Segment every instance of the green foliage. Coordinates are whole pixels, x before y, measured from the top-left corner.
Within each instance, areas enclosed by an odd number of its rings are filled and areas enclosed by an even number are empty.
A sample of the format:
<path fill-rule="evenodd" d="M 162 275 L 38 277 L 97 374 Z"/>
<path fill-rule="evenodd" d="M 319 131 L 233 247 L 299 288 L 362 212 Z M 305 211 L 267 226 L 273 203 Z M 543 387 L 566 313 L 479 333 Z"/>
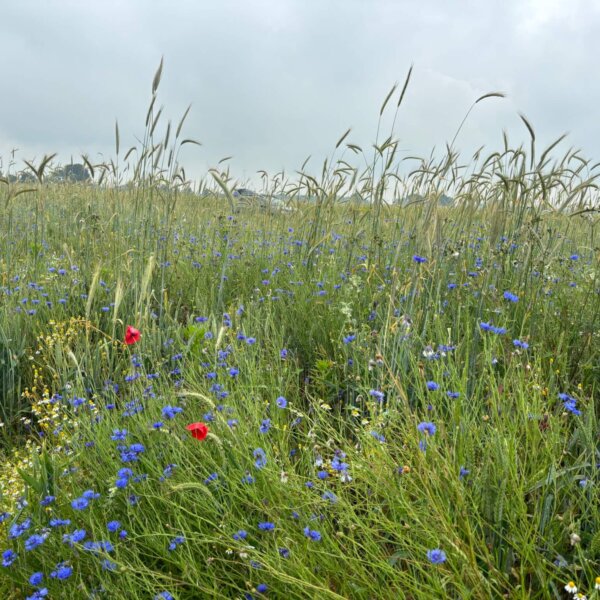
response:
<path fill-rule="evenodd" d="M 597 225 L 587 201 L 592 182 L 573 175 L 571 154 L 552 169 L 546 151 L 536 166 L 521 147 L 492 155 L 462 176 L 453 147 L 439 164 L 425 161 L 402 181 L 396 167 L 396 140 L 379 141 L 364 173 L 333 155 L 317 176 L 302 171 L 299 182 L 273 181 L 272 198 L 282 193 L 288 198 L 277 210 L 231 205 L 229 171 L 212 173 L 217 189 L 191 193 L 176 159 L 183 116 L 170 147 L 170 127 L 159 137 L 159 113 L 154 108 L 162 67 L 155 74 L 142 149 L 120 156 L 120 134 L 116 126 L 117 162 L 102 166 L 86 164 L 98 184 L 104 175 L 112 185 L 53 185 L 43 174 L 52 157 L 30 167 L 38 186 L 21 195 L 7 178 L 0 222 L 0 397 L 4 422 L 1 503 L 12 516 L 0 524 L 1 549 L 15 549 L 20 557 L 0 577 L 1 597 L 22 598 L 33 593 L 27 578 L 40 570 L 52 597 L 152 598 L 164 589 L 178 599 L 256 597 L 263 582 L 274 598 L 560 598 L 569 579 L 591 596 L 598 565 L 598 390 L 600 379 Z M 192 438 L 185 425 L 202 421 L 211 429 L 203 442 Z M 141 340 L 129 347 L 122 342 L 127 324 L 141 330 Z M 63 560 L 75 573 L 63 582 L 49 576 Z M 29 517 L 32 527 L 21 537 L 8 536 L 9 528 Z M 89 490 L 100 495 L 81 511 L 71 503 Z M 27 551 L 24 539 L 41 532 L 48 535 L 39 547 Z M 394 87 L 383 106 L 401 105 L 410 73 L 396 103 Z M 84 528 L 87 538 L 69 545 L 62 538 Z M 426 553 L 439 547 L 447 559 L 436 565 Z M 127 535 L 106 531 L 111 520 L 119 520 Z M 391 197 L 417 198 L 411 205 L 386 204 Z M 108 540 L 114 548 L 86 547 L 85 542 Z M 51 518 L 70 519 L 64 530 L 50 525 Z M 340 202 L 347 197 L 369 198 L 371 203 Z M 259 522 L 274 522 L 274 531 L 261 531 Z M 46 495 L 56 496 L 46 507 L 39 504 Z"/>

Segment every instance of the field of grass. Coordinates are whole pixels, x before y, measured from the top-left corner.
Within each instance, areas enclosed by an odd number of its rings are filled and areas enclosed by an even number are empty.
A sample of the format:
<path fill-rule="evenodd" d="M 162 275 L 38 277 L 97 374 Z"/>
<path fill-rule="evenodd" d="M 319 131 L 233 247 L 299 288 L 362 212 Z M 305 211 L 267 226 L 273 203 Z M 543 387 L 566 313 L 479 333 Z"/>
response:
<path fill-rule="evenodd" d="M 102 185 L 46 185 L 40 168 L 35 186 L 3 185 L 0 194 L 0 453 L 0 598 L 64 598 L 153 599 L 239 598 L 334 599 L 553 598 L 600 597 L 599 477 L 600 303 L 598 216 L 587 203 L 595 170 L 573 153 L 552 160 L 547 152 L 534 161 L 534 149 L 509 149 L 461 169 L 452 150 L 440 164 L 425 162 L 401 183 L 425 199 L 410 206 L 388 206 L 383 199 L 400 179 L 391 171 L 396 147 L 391 139 L 378 147 L 368 169 L 360 175 L 335 157 L 317 178 L 303 174 L 288 188 L 292 211 L 232 210 L 226 172 L 214 174 L 223 193 L 200 197 L 176 188 L 181 175 L 171 158 L 157 164 L 152 117 L 130 186 L 119 188 L 119 163 L 110 164 Z M 368 206 L 335 201 L 358 184 L 372 202 Z M 456 205 L 442 208 L 436 199 L 451 184 Z M 301 192 L 317 200 L 304 205 L 293 200 Z M 128 325 L 141 333 L 126 337 Z"/>

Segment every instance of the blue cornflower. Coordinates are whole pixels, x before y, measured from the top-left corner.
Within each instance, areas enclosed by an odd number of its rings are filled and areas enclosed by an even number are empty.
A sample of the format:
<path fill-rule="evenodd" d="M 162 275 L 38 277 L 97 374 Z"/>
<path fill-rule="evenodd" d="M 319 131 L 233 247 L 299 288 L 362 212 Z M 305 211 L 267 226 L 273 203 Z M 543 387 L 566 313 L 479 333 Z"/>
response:
<path fill-rule="evenodd" d="M 470 470 L 462 466 L 461 465 L 459 473 L 459 477 L 460 479 L 464 479 L 466 477 L 470 474 Z"/>
<path fill-rule="evenodd" d="M 573 414 L 577 416 L 579 416 L 582 414 L 580 410 L 576 408 L 576 405 L 574 401 L 568 401 L 564 403 L 564 407 L 567 412 L 571 412 Z"/>
<path fill-rule="evenodd" d="M 83 497 L 81 497 L 73 500 L 71 503 L 72 508 L 76 510 L 85 510 L 89 505 L 89 503 L 87 499 Z"/>
<path fill-rule="evenodd" d="M 268 432 L 271 426 L 271 420 L 269 419 L 266 419 L 262 420 L 261 425 L 259 429 L 260 433 L 264 434 Z"/>
<path fill-rule="evenodd" d="M 446 394 L 449 398 L 454 399 L 456 399 L 460 397 L 460 393 L 459 392 L 447 391 Z"/>
<path fill-rule="evenodd" d="M 255 459 L 255 464 L 254 462 L 255 467 L 260 469 L 265 467 L 267 463 L 266 453 L 263 449 L 259 447 L 254 450 L 253 455 Z"/>
<path fill-rule="evenodd" d="M 55 496 L 49 495 L 48 495 L 40 501 L 40 505 L 44 507 L 48 506 L 54 502 L 55 500 Z"/>
<path fill-rule="evenodd" d="M 100 498 L 100 494 L 95 492 L 92 490 L 87 490 L 83 492 L 82 497 L 88 500 L 96 499 Z"/>
<path fill-rule="evenodd" d="M 318 531 L 314 530 L 312 530 L 307 526 L 306 526 L 303 531 L 304 531 L 304 535 L 312 541 L 317 542 L 321 540 L 321 535 Z"/>
<path fill-rule="evenodd" d="M 427 389 L 430 391 L 437 391 L 439 388 L 439 384 L 438 384 L 434 381 L 427 381 L 426 384 Z"/>
<path fill-rule="evenodd" d="M 175 600 L 175 598 L 167 591 L 162 591 L 155 595 L 154 600 Z"/>
<path fill-rule="evenodd" d="M 518 302 L 519 298 L 516 295 L 509 291 L 505 291 L 503 295 L 504 299 L 514 303 Z"/>
<path fill-rule="evenodd" d="M 376 401 L 381 402 L 385 399 L 385 395 L 383 392 L 379 390 L 372 389 L 369 391 L 369 395 L 375 398 Z"/>
<path fill-rule="evenodd" d="M 370 435 L 374 438 L 381 443 L 385 443 L 385 436 L 382 434 L 378 432 L 373 430 L 374 431 L 370 431 Z"/>
<path fill-rule="evenodd" d="M 114 533 L 115 532 L 121 527 L 121 524 L 118 520 L 114 520 L 107 523 L 107 530 Z"/>
<path fill-rule="evenodd" d="M 261 583 L 256 586 L 256 591 L 261 594 L 266 592 L 268 588 L 267 584 Z"/>
<path fill-rule="evenodd" d="M 417 425 L 417 428 L 419 432 L 429 436 L 433 436 L 436 432 L 436 427 L 434 423 L 430 422 L 422 422 Z"/>
<path fill-rule="evenodd" d="M 35 572 L 29 577 L 29 581 L 30 585 L 35 586 L 37 586 L 41 584 L 43 580 L 43 573 L 41 572 Z"/>
<path fill-rule="evenodd" d="M 24 546 L 26 551 L 31 551 L 35 549 L 44 543 L 46 536 L 38 534 L 33 534 L 26 540 Z"/>
<path fill-rule="evenodd" d="M 283 361 L 284 360 L 287 358 L 288 354 L 288 350 L 284 348 L 280 350 L 280 357 Z"/>
<path fill-rule="evenodd" d="M 70 534 L 63 535 L 63 542 L 69 544 L 71 547 L 74 543 L 78 543 L 84 540 L 87 535 L 85 529 L 79 529 L 74 531 Z"/>
<path fill-rule="evenodd" d="M 322 499 L 328 501 L 332 503 L 336 503 L 337 501 L 337 497 L 333 492 L 329 491 L 325 491 L 322 495 Z"/>
<path fill-rule="evenodd" d="M 14 539 L 19 537 L 27 530 L 28 530 L 31 525 L 31 518 L 27 518 L 20 523 L 13 524 L 9 530 L 9 539 Z"/>
<path fill-rule="evenodd" d="M 290 557 L 290 553 L 289 549 L 285 548 L 281 547 L 283 548 L 279 548 L 278 551 L 281 557 L 285 559 L 287 559 Z"/>
<path fill-rule="evenodd" d="M 71 520 L 69 519 L 51 518 L 48 524 L 52 527 L 60 527 L 67 526 L 71 524 Z"/>
<path fill-rule="evenodd" d="M 419 264 L 421 264 L 427 262 L 427 259 L 424 257 L 417 255 L 413 255 L 413 261 Z"/>
<path fill-rule="evenodd" d="M 573 397 L 565 393 L 559 393 L 558 395 L 559 399 L 563 401 L 564 408 L 566 411 L 578 416 L 582 414 L 580 410 L 576 406 L 577 400 Z"/>
<path fill-rule="evenodd" d="M 324 470 L 321 470 L 317 472 L 317 476 L 320 480 L 324 480 L 328 478 L 329 477 L 329 473 L 328 472 Z"/>
<path fill-rule="evenodd" d="M 173 538 L 170 543 L 168 549 L 170 551 L 172 551 L 176 549 L 178 545 L 184 544 L 185 540 L 186 539 L 182 536 L 178 536 L 174 538 Z"/>
<path fill-rule="evenodd" d="M 246 337 L 246 342 L 248 345 L 252 345 L 256 343 L 256 339 L 253 337 L 248 337 L 247 339 Z"/>
<path fill-rule="evenodd" d="M 527 342 L 516 339 L 513 340 L 513 345 L 516 347 L 524 349 L 528 349 L 529 348 L 529 344 Z"/>
<path fill-rule="evenodd" d="M 177 414 L 182 412 L 183 410 L 181 407 L 177 406 L 173 407 L 173 406 L 168 405 L 162 408 L 162 416 L 167 419 L 174 419 Z"/>
<path fill-rule="evenodd" d="M 218 478 L 218 474 L 215 472 L 210 474 L 209 475 L 204 481 L 204 484 L 207 485 L 214 481 L 216 481 Z"/>
<path fill-rule="evenodd" d="M 110 560 L 106 558 L 101 561 L 102 570 L 109 571 L 116 571 L 117 569 L 117 564 Z"/>
<path fill-rule="evenodd" d="M 4 567 L 8 567 L 12 565 L 16 560 L 18 556 L 16 552 L 15 552 L 11 549 L 6 549 L 2 554 L 2 564 Z"/>
<path fill-rule="evenodd" d="M 343 338 L 343 342 L 344 344 L 348 344 L 352 342 L 356 339 L 356 335 L 354 334 L 350 334 L 344 337 Z"/>
<path fill-rule="evenodd" d="M 342 461 L 341 459 L 345 458 L 345 454 L 341 453 L 340 455 L 335 455 L 331 462 L 331 466 L 334 470 L 342 472 L 346 471 L 349 467 L 348 463 Z"/>
<path fill-rule="evenodd" d="M 287 407 L 287 400 L 285 397 L 281 396 L 276 399 L 276 404 L 279 408 L 284 409 Z"/>
<path fill-rule="evenodd" d="M 121 429 L 123 430 L 115 429 L 112 436 L 111 435 L 111 440 L 116 441 L 125 441 L 126 437 L 128 433 L 127 429 Z"/>
<path fill-rule="evenodd" d="M 427 551 L 427 557 L 429 561 L 433 564 L 440 564 L 444 563 L 447 559 L 446 555 L 444 551 L 440 549 L 433 549 Z"/>
<path fill-rule="evenodd" d="M 72 575 L 73 571 L 72 567 L 69 566 L 64 563 L 59 563 L 54 571 L 51 572 L 50 576 L 57 579 L 62 580 L 68 579 Z"/>
<path fill-rule="evenodd" d="M 252 475 L 248 474 L 246 474 L 242 479 L 242 483 L 251 484 L 255 483 L 255 479 Z"/>
<path fill-rule="evenodd" d="M 31 595 L 26 597 L 26 600 L 43 600 L 48 594 L 48 589 L 46 588 L 41 588 L 37 590 Z"/>
<path fill-rule="evenodd" d="M 484 331 L 490 331 L 493 329 L 493 325 L 491 323 L 487 322 L 480 322 L 479 324 L 480 328 Z"/>
<path fill-rule="evenodd" d="M 259 522 L 258 525 L 258 529 L 262 531 L 273 531 L 275 528 L 275 524 L 271 522 Z"/>
<path fill-rule="evenodd" d="M 248 534 L 247 531 L 243 530 L 238 530 L 237 532 L 233 534 L 233 539 L 237 541 L 241 541 L 246 539 Z"/>
<path fill-rule="evenodd" d="M 492 332 L 498 335 L 503 335 L 507 333 L 507 332 L 506 328 L 502 327 L 492 327 Z"/>
<path fill-rule="evenodd" d="M 107 541 L 88 541 L 83 544 L 84 548 L 85 549 L 92 552 L 96 554 L 100 552 L 113 552 L 114 548 L 111 542 Z"/>

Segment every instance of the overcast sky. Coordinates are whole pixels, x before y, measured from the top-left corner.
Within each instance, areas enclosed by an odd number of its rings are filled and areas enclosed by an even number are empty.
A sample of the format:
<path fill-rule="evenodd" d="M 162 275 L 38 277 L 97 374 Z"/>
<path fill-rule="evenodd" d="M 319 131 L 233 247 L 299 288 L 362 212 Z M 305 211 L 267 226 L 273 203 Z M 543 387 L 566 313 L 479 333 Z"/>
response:
<path fill-rule="evenodd" d="M 35 1 L 3 2 L 0 26 L 0 153 L 5 171 L 13 147 L 20 167 L 22 159 L 40 158 L 44 153 L 58 152 L 63 162 L 87 152 L 93 159 L 114 156 L 114 121 L 118 118 L 123 149 L 131 145 L 142 135 L 153 75 L 162 55 L 165 62 L 158 103 L 165 106 L 164 114 L 176 123 L 190 102 L 193 107 L 184 128 L 184 136 L 199 139 L 203 147 L 186 146 L 181 159 L 189 174 L 198 178 L 225 156 L 232 155 L 231 170 L 241 181 L 254 178 L 257 169 L 295 171 L 309 154 L 315 172 L 346 128 L 353 127 L 348 140 L 367 147 L 374 139 L 380 105 L 394 82 L 402 83 L 411 63 L 415 68 L 396 127 L 404 154 L 426 154 L 450 140 L 472 101 L 486 92 L 503 91 L 508 98 L 487 100 L 476 107 L 455 145 L 468 152 L 483 144 L 492 150 L 500 147 L 503 128 L 515 143 L 529 139 L 518 112 L 526 114 L 542 145 L 569 131 L 567 144 L 582 148 L 585 155 L 600 159 L 600 78 L 596 77 L 599 52 L 600 2 L 593 0 L 204 0 Z"/>

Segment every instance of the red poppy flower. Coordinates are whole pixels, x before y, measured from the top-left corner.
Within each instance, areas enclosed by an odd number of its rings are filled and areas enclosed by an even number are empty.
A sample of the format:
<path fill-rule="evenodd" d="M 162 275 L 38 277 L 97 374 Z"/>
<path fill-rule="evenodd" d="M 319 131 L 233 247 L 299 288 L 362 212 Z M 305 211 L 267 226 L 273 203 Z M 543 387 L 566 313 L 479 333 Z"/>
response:
<path fill-rule="evenodd" d="M 141 335 L 140 331 L 129 325 L 126 329 L 125 340 L 124 340 L 127 345 L 131 345 L 136 343 L 140 339 Z"/>
<path fill-rule="evenodd" d="M 204 440 L 207 436 L 209 429 L 204 423 L 200 422 L 196 422 L 186 426 L 186 429 L 191 432 L 192 437 L 200 441 Z"/>

